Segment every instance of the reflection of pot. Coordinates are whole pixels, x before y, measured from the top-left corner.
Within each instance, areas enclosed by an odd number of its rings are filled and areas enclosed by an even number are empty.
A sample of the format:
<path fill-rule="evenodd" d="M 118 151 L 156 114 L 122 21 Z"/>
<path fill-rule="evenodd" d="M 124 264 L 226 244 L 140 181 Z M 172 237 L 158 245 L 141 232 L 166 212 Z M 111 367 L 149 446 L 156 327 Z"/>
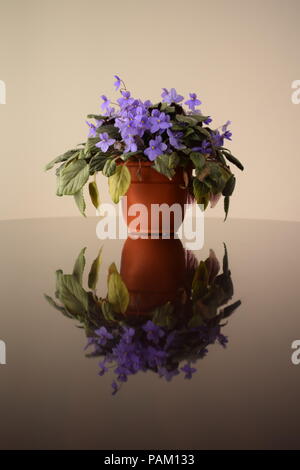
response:
<path fill-rule="evenodd" d="M 123 247 L 121 262 L 121 275 L 123 280 L 127 287 L 130 294 L 130 302 L 127 313 L 147 313 L 156 307 L 174 299 L 180 287 L 184 286 L 185 273 L 186 269 L 185 262 L 185 252 L 182 244 L 179 239 L 144 239 L 140 238 L 136 239 L 128 238 Z"/>
<path fill-rule="evenodd" d="M 182 222 L 184 214 L 184 205 L 187 204 L 188 192 L 184 187 L 183 168 L 177 169 L 174 177 L 170 180 L 152 168 L 153 162 L 132 162 L 126 163 L 131 175 L 131 184 L 126 194 L 127 198 L 127 208 L 123 207 L 123 212 L 125 220 L 128 225 L 139 216 L 139 210 L 134 214 L 129 212 L 131 206 L 135 204 L 141 204 L 148 210 L 144 220 L 140 220 L 140 225 L 129 227 L 131 232 L 152 233 L 175 233 L 179 228 Z M 164 220 L 161 213 L 157 217 L 151 216 L 151 206 L 155 204 L 159 205 L 166 204 L 170 207 L 174 204 L 178 205 L 179 220 L 174 220 L 174 213 L 168 214 Z"/>

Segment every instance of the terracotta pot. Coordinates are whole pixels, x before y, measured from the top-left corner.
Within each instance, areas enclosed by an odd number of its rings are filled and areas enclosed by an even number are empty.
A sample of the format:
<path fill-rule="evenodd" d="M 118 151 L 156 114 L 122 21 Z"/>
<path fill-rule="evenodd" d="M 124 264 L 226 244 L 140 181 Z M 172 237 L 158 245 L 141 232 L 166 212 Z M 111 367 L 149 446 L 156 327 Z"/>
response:
<path fill-rule="evenodd" d="M 178 169 L 172 181 L 152 168 L 153 162 L 128 162 L 127 165 L 131 175 L 131 183 L 126 195 L 127 197 L 127 205 L 123 197 L 123 215 L 129 229 L 129 233 L 156 233 L 160 234 L 165 233 L 176 233 L 183 221 L 185 205 L 188 201 L 188 191 L 184 187 L 183 168 Z M 151 211 L 151 206 L 165 204 L 170 207 L 174 204 L 178 204 L 177 208 L 179 217 L 174 217 L 174 212 L 167 212 L 164 218 L 161 212 L 155 217 Z M 130 208 L 135 204 L 142 204 L 147 210 L 146 216 L 142 220 L 138 207 L 135 212 L 130 212 Z M 132 222 L 136 219 L 136 223 Z"/>
<path fill-rule="evenodd" d="M 120 273 L 130 293 L 130 303 L 127 314 L 146 314 L 157 307 L 175 299 L 179 289 L 184 283 L 186 270 L 185 251 L 181 242 L 179 239 L 144 239 L 140 238 L 134 239 L 128 238 L 125 242 L 122 252 Z"/>

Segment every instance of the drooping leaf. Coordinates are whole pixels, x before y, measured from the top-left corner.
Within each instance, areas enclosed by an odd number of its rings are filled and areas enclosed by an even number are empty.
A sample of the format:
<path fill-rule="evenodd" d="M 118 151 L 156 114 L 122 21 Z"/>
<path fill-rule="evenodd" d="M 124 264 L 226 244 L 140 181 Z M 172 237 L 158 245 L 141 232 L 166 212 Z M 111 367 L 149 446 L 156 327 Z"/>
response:
<path fill-rule="evenodd" d="M 108 301 L 104 300 L 102 300 L 101 304 L 101 308 L 103 316 L 104 316 L 105 320 L 112 322 L 114 322 L 116 321 L 114 313 L 114 310 L 112 306 Z"/>
<path fill-rule="evenodd" d="M 127 288 L 118 272 L 112 271 L 108 278 L 108 300 L 112 305 L 114 309 L 117 313 L 125 313 L 128 307 L 129 303 L 129 293 Z"/>
<path fill-rule="evenodd" d="M 204 167 L 206 163 L 206 159 L 205 159 L 204 155 L 198 152 L 191 152 L 190 154 L 190 158 L 194 164 L 196 170 L 201 171 Z"/>
<path fill-rule="evenodd" d="M 233 173 L 227 182 L 223 190 L 222 194 L 225 196 L 231 196 L 234 190 L 236 182 L 235 175 L 234 177 Z"/>
<path fill-rule="evenodd" d="M 75 157 L 79 155 L 79 153 L 78 149 L 74 149 L 70 150 L 61 155 L 60 155 L 54 159 L 44 167 L 45 171 L 46 171 L 52 168 L 55 164 L 69 160 L 71 157 Z"/>
<path fill-rule="evenodd" d="M 116 165 L 116 161 L 113 159 L 110 159 L 106 160 L 106 161 L 102 171 L 103 175 L 107 176 L 108 177 L 112 176 L 116 171 L 117 166 Z"/>
<path fill-rule="evenodd" d="M 82 284 L 82 278 L 85 266 L 85 255 L 86 247 L 84 247 L 80 252 L 75 262 L 73 270 L 73 275 L 80 284 Z"/>
<path fill-rule="evenodd" d="M 90 175 L 93 175 L 95 172 L 102 171 L 105 164 L 108 159 L 110 158 L 109 155 L 102 152 L 97 152 L 91 159 L 89 163 L 89 167 Z"/>
<path fill-rule="evenodd" d="M 202 204 L 203 202 L 203 198 L 204 198 L 209 195 L 210 190 L 206 183 L 198 180 L 199 179 L 195 178 L 193 180 L 193 191 L 196 201 L 198 204 Z"/>
<path fill-rule="evenodd" d="M 79 191 L 84 185 L 87 181 L 89 177 L 89 167 L 86 162 L 86 161 L 81 159 L 74 161 L 69 165 L 63 168 L 60 174 L 60 178 L 61 190 L 63 195 L 73 195 Z"/>
<path fill-rule="evenodd" d="M 83 190 L 82 188 L 74 194 L 74 199 L 78 208 L 83 216 L 86 216 L 85 213 L 86 206 L 83 194 Z"/>
<path fill-rule="evenodd" d="M 239 168 L 240 170 L 244 170 L 244 167 L 240 161 L 228 151 L 224 151 L 222 152 L 226 159 Z"/>
<path fill-rule="evenodd" d="M 169 179 L 173 179 L 172 178 L 175 174 L 175 169 L 179 162 L 179 157 L 176 152 L 174 152 L 170 154 L 163 154 L 157 157 L 154 162 L 153 167 L 154 169 L 165 176 Z"/>
<path fill-rule="evenodd" d="M 95 290 L 98 281 L 99 271 L 102 260 L 102 250 L 103 248 L 101 247 L 97 256 L 93 262 L 88 276 L 88 287 L 93 290 Z"/>
<path fill-rule="evenodd" d="M 113 202 L 118 203 L 121 197 L 125 195 L 130 185 L 131 179 L 130 173 L 126 165 L 118 165 L 115 174 L 109 177 L 108 182 L 109 180 L 109 191 Z"/>
<path fill-rule="evenodd" d="M 226 221 L 228 214 L 230 201 L 230 197 L 229 196 L 225 196 L 224 199 L 224 206 L 225 216 L 224 221 Z"/>
<path fill-rule="evenodd" d="M 100 202 L 99 193 L 96 181 L 93 181 L 89 183 L 89 193 L 91 200 L 93 204 L 96 209 L 100 206 Z"/>

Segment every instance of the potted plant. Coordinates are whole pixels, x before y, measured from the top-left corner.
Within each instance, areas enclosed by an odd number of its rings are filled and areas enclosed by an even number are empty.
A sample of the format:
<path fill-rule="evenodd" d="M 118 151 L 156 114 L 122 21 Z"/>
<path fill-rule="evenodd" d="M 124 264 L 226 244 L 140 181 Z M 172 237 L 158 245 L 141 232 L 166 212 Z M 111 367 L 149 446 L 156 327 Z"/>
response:
<path fill-rule="evenodd" d="M 196 370 L 192 365 L 207 354 L 207 347 L 216 342 L 226 347 L 227 339 L 221 331 L 227 319 L 241 304 L 240 300 L 227 304 L 233 298 L 233 288 L 226 247 L 223 262 L 223 272 L 220 274 L 220 265 L 212 249 L 207 259 L 199 262 L 191 252 L 185 252 L 185 263 L 182 262 L 183 246 L 178 251 L 179 240 L 127 240 L 124 245 L 119 273 L 114 262 L 110 266 L 107 278 L 107 294 L 104 298 L 97 295 L 97 283 L 101 261 L 101 250 L 92 264 L 88 277 L 88 289 L 83 286 L 83 276 L 85 265 L 85 248 L 81 251 L 75 263 L 72 274 L 64 274 L 60 269 L 56 273 L 56 299 L 45 296 L 49 303 L 70 319 L 76 320 L 84 328 L 88 341 L 87 346 L 94 347 L 94 351 L 88 355 L 101 357 L 99 375 L 104 375 L 112 367 L 115 377 L 112 383 L 113 395 L 118 391 L 122 383 L 127 381 L 130 376 L 150 370 L 169 381 L 178 374 L 184 373 L 185 378 L 190 379 Z M 132 270 L 128 269 L 127 259 L 133 248 L 131 244 L 135 244 L 140 256 L 136 256 L 136 264 Z M 178 257 L 174 264 L 181 268 L 180 277 L 172 267 L 170 251 Z M 147 268 L 147 273 L 143 268 L 151 253 L 156 262 Z M 147 285 L 151 274 L 156 276 L 156 281 L 150 289 Z M 166 283 L 166 271 L 173 280 Z M 164 283 L 163 290 L 160 282 Z"/>
<path fill-rule="evenodd" d="M 163 89 L 161 102 L 155 104 L 151 102 L 133 98 L 120 78 L 116 76 L 115 86 L 121 97 L 114 102 L 102 95 L 101 114 L 87 115 L 95 122 L 86 121 L 89 128 L 87 140 L 76 148 L 69 150 L 56 158 L 45 167 L 47 171 L 57 164 L 57 196 L 69 195 L 73 196 L 80 211 L 84 215 L 86 206 L 83 195 L 83 188 L 89 181 L 89 193 L 94 207 L 99 208 L 99 193 L 96 182 L 96 176 L 99 171 L 108 178 L 109 189 L 112 200 L 116 204 L 126 193 L 129 206 L 135 203 L 143 204 L 148 208 L 151 204 L 176 203 L 182 206 L 191 198 L 206 209 L 209 203 L 213 207 L 222 195 L 224 199 L 225 220 L 228 213 L 230 197 L 234 191 L 235 179 L 228 162 L 243 170 L 243 166 L 224 145 L 225 140 L 231 140 L 232 135 L 228 128 L 230 121 L 218 128 L 211 127 L 212 117 L 202 114 L 199 108 L 201 102 L 195 93 L 190 93 L 187 101 L 173 89 Z"/>

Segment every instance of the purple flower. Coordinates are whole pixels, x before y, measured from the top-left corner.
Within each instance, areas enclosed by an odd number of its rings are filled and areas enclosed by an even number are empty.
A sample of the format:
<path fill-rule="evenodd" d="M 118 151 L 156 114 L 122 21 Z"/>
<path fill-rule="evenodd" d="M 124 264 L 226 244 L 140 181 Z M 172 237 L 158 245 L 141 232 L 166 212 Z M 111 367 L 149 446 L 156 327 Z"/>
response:
<path fill-rule="evenodd" d="M 98 374 L 98 375 L 103 376 L 107 371 L 108 373 L 108 369 L 105 364 L 106 364 L 106 360 L 105 360 L 101 362 L 100 361 L 99 366 L 100 370 Z"/>
<path fill-rule="evenodd" d="M 163 330 L 158 326 L 154 324 L 151 320 L 148 320 L 146 324 L 142 327 L 145 332 L 147 333 L 147 339 L 157 344 L 160 338 L 162 338 L 165 334 Z"/>
<path fill-rule="evenodd" d="M 151 114 L 151 117 L 149 118 L 150 128 L 151 133 L 154 133 L 160 130 L 164 130 L 167 129 L 173 125 L 170 122 L 170 116 L 169 116 L 162 112 L 156 109 L 154 109 Z"/>
<path fill-rule="evenodd" d="M 108 111 L 110 108 L 110 100 L 104 95 L 101 96 L 101 97 L 103 101 L 102 105 L 101 106 L 102 109 L 106 111 Z"/>
<path fill-rule="evenodd" d="M 106 327 L 102 326 L 100 329 L 96 330 L 95 329 L 95 333 L 98 337 L 98 343 L 103 346 L 107 343 L 107 340 L 112 339 L 113 339 L 113 335 L 107 331 Z"/>
<path fill-rule="evenodd" d="M 173 132 L 172 130 L 168 129 L 167 128 L 167 133 L 169 137 L 169 141 L 171 146 L 172 146 L 176 149 L 182 149 L 186 147 L 181 143 L 179 139 L 183 136 L 183 133 L 179 131 L 180 132 Z"/>
<path fill-rule="evenodd" d="M 122 98 L 120 98 L 119 97 L 118 102 L 121 108 L 123 108 L 127 107 L 131 105 L 135 102 L 134 98 L 132 98 L 130 92 L 128 91 L 122 91 L 121 94 L 122 94 Z"/>
<path fill-rule="evenodd" d="M 198 98 L 197 100 L 197 95 L 195 93 L 191 93 L 189 94 L 190 98 L 189 100 L 185 101 L 185 104 L 188 105 L 189 109 L 193 110 L 194 111 L 196 106 L 198 106 L 202 103 Z"/>
<path fill-rule="evenodd" d="M 149 143 L 150 144 L 148 148 L 144 151 L 144 154 L 152 161 L 154 160 L 160 155 L 167 149 L 167 145 L 166 144 L 162 142 L 162 137 L 158 135 L 155 139 L 151 139 Z"/>
<path fill-rule="evenodd" d="M 198 152 L 202 153 L 203 154 L 209 154 L 211 150 L 210 145 L 210 144 L 207 140 L 203 140 L 201 144 L 201 146 L 193 147 L 192 150 Z"/>
<path fill-rule="evenodd" d="M 231 122 L 229 119 L 222 127 L 222 131 L 223 133 L 227 131 L 227 127 L 231 124 Z"/>
<path fill-rule="evenodd" d="M 224 140 L 224 136 L 220 134 L 221 133 L 217 130 L 215 131 L 214 131 L 212 135 L 212 139 L 214 146 L 219 147 L 223 146 Z"/>
<path fill-rule="evenodd" d="M 128 344 L 131 343 L 133 338 L 135 334 L 135 332 L 134 328 L 128 328 L 124 326 L 123 329 L 124 332 L 123 333 L 122 338 L 124 342 Z"/>
<path fill-rule="evenodd" d="M 106 133 L 99 133 L 100 141 L 94 145 L 96 145 L 96 147 L 101 148 L 102 152 L 106 152 L 111 145 L 115 143 L 115 139 L 109 138 L 108 134 Z"/>
<path fill-rule="evenodd" d="M 121 83 L 121 79 L 116 75 L 114 75 L 114 77 L 116 80 L 114 83 L 114 85 L 116 89 L 116 91 L 118 91 L 120 87 Z"/>
<path fill-rule="evenodd" d="M 219 343 L 224 347 L 226 347 L 228 342 L 228 338 L 224 335 L 220 333 L 219 332 L 218 338 L 217 338 Z"/>
<path fill-rule="evenodd" d="M 112 385 L 112 395 L 115 395 L 119 389 L 118 385 L 115 380 L 114 382 L 113 380 Z"/>
<path fill-rule="evenodd" d="M 183 367 L 181 369 L 184 373 L 185 371 L 185 377 L 183 378 L 187 379 L 191 379 L 192 378 L 192 374 L 196 372 L 196 369 L 191 367 L 188 363 Z"/>
<path fill-rule="evenodd" d="M 132 152 L 136 152 L 137 150 L 137 145 L 135 140 L 133 136 L 129 136 L 124 139 L 125 145 L 125 153 Z"/>
<path fill-rule="evenodd" d="M 96 137 L 97 133 L 96 132 L 96 126 L 88 121 L 86 121 L 86 123 L 89 127 L 89 131 L 88 138 L 95 137 Z"/>
<path fill-rule="evenodd" d="M 204 122 L 204 124 L 208 125 L 209 124 L 212 122 L 212 119 L 209 115 L 208 117 Z"/>
<path fill-rule="evenodd" d="M 160 377 L 164 377 L 167 381 L 171 381 L 173 377 L 179 374 L 180 373 L 178 369 L 170 370 L 164 367 L 162 367 L 158 369 L 158 374 L 159 372 Z"/>
<path fill-rule="evenodd" d="M 184 98 L 183 96 L 177 94 L 177 93 L 174 87 L 169 91 L 165 88 L 163 88 L 163 92 L 161 95 L 163 99 L 161 100 L 164 102 L 166 102 L 170 104 L 173 103 L 177 103 L 181 102 Z"/>

